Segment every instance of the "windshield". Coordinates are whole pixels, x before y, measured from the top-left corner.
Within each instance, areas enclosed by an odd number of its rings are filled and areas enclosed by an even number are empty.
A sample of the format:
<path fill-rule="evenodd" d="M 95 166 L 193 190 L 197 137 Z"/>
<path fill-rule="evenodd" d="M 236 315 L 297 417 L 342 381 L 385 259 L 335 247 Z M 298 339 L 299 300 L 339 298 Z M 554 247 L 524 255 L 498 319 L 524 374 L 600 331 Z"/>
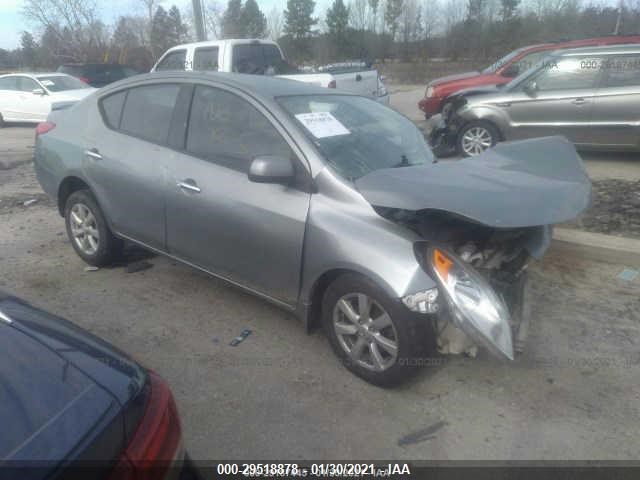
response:
<path fill-rule="evenodd" d="M 546 55 L 534 65 L 524 71 L 514 78 L 502 88 L 506 91 L 514 91 L 518 89 L 526 82 L 528 78 L 533 76 L 537 72 L 542 69 L 551 69 L 557 67 L 558 57 L 551 55 Z"/>
<path fill-rule="evenodd" d="M 81 81 L 73 77 L 60 75 L 52 75 L 50 76 L 41 76 L 37 77 L 38 81 L 48 90 L 52 92 L 57 92 L 80 89 L 89 88 L 89 86 Z"/>
<path fill-rule="evenodd" d="M 517 49 L 508 54 L 489 66 L 482 70 L 482 73 L 485 74 L 495 73 L 498 69 L 502 67 L 511 61 L 515 57 L 521 53 L 524 49 Z"/>
<path fill-rule="evenodd" d="M 285 96 L 277 99 L 280 104 L 302 127 L 324 156 L 329 165 L 343 177 L 350 180 L 354 180 L 376 170 L 393 167 L 400 167 L 432 163 L 434 158 L 422 134 L 411 121 L 392 110 L 364 97 L 336 95 Z"/>

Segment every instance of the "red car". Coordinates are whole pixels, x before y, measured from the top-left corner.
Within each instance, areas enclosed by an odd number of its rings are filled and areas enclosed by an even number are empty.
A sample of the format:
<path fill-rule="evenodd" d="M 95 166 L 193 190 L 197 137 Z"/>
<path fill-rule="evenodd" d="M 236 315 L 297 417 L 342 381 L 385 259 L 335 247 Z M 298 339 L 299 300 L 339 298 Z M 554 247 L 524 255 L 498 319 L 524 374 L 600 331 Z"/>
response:
<path fill-rule="evenodd" d="M 480 72 L 470 72 L 438 78 L 431 81 L 427 86 L 425 96 L 418 104 L 419 109 L 425 113 L 425 117 L 429 118 L 447 108 L 448 104 L 446 100 L 449 95 L 464 89 L 482 86 L 506 84 L 513 78 L 535 64 L 551 51 L 561 49 L 591 46 L 640 43 L 640 35 L 638 36 L 612 36 L 571 41 L 532 45 L 515 50 Z"/>

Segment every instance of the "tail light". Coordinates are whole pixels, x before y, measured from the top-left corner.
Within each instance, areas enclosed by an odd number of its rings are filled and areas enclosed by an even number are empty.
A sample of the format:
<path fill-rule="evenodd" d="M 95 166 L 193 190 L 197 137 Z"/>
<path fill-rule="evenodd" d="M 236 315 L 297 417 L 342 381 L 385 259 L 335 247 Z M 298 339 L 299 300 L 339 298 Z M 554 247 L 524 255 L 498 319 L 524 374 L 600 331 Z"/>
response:
<path fill-rule="evenodd" d="M 79 76 L 81 77 L 78 77 L 80 81 L 84 82 L 84 83 L 88 84 L 90 83 L 89 78 L 83 76 Z"/>
<path fill-rule="evenodd" d="M 176 405 L 172 394 L 166 382 L 155 373 L 149 371 L 150 383 L 150 392 L 144 414 L 127 447 L 117 463 L 111 475 L 109 480 L 146 480 L 164 478 L 172 464 L 181 460 L 178 456 L 182 452 L 181 445 L 181 426 Z"/>
<path fill-rule="evenodd" d="M 337 84 L 335 79 L 333 79 L 329 82 L 328 87 L 329 88 L 337 88 Z"/>
<path fill-rule="evenodd" d="M 35 130 L 35 134 L 36 140 L 38 136 L 45 134 L 55 128 L 56 124 L 52 122 L 41 122 L 43 123 L 38 123 Z"/>

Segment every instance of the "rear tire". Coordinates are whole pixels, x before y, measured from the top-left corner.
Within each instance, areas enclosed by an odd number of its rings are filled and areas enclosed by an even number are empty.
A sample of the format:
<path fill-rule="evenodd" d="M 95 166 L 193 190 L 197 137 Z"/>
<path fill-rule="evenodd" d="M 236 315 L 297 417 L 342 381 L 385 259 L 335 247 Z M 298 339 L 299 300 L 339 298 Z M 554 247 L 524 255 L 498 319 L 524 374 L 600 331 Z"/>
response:
<path fill-rule="evenodd" d="M 123 246 L 123 241 L 115 237 L 110 230 L 103 213 L 93 195 L 89 190 L 77 190 L 69 196 L 65 204 L 64 216 L 68 236 L 75 251 L 89 265 L 101 267 L 110 264 L 120 256 Z"/>
<path fill-rule="evenodd" d="M 476 156 L 482 153 L 486 150 L 496 145 L 500 137 L 498 129 L 491 123 L 487 121 L 477 120 L 479 121 L 471 121 L 462 128 L 457 137 L 456 148 L 459 154 L 466 157 Z"/>
<path fill-rule="evenodd" d="M 406 380 L 417 371 L 422 359 L 435 350 L 433 329 L 430 317 L 411 313 L 399 300 L 391 297 L 372 281 L 361 275 L 350 273 L 338 277 L 328 288 L 322 302 L 322 317 L 325 330 L 334 351 L 346 367 L 356 375 L 372 384 L 385 387 L 396 385 Z"/>

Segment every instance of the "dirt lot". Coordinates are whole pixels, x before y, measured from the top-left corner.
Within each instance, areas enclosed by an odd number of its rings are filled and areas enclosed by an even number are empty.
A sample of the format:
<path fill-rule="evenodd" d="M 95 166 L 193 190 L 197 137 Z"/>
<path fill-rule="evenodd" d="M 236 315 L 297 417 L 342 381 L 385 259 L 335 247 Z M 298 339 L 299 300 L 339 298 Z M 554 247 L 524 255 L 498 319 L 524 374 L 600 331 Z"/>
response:
<path fill-rule="evenodd" d="M 481 353 L 478 359 L 444 358 L 440 365 L 425 368 L 413 382 L 395 390 L 381 390 L 358 380 L 339 365 L 320 331 L 307 337 L 298 321 L 280 310 L 194 270 L 162 257 L 151 257 L 152 269 L 130 274 L 122 267 L 87 272 L 67 241 L 62 218 L 40 190 L 29 163 L 0 172 L 0 287 L 77 323 L 121 347 L 165 377 L 172 386 L 183 418 L 186 446 L 195 459 L 637 459 L 640 455 L 640 435 L 636 420 L 640 415 L 640 277 L 630 283 L 615 278 L 624 266 L 552 254 L 533 268 L 534 316 L 526 353 L 511 364 L 502 364 Z M 238 347 L 229 347 L 229 341 L 247 327 L 254 333 Z M 0 148 L 5 148 L 7 135 L 16 138 L 12 128 L 0 131 Z M 23 205 L 28 199 L 39 200 L 28 206 Z"/>

